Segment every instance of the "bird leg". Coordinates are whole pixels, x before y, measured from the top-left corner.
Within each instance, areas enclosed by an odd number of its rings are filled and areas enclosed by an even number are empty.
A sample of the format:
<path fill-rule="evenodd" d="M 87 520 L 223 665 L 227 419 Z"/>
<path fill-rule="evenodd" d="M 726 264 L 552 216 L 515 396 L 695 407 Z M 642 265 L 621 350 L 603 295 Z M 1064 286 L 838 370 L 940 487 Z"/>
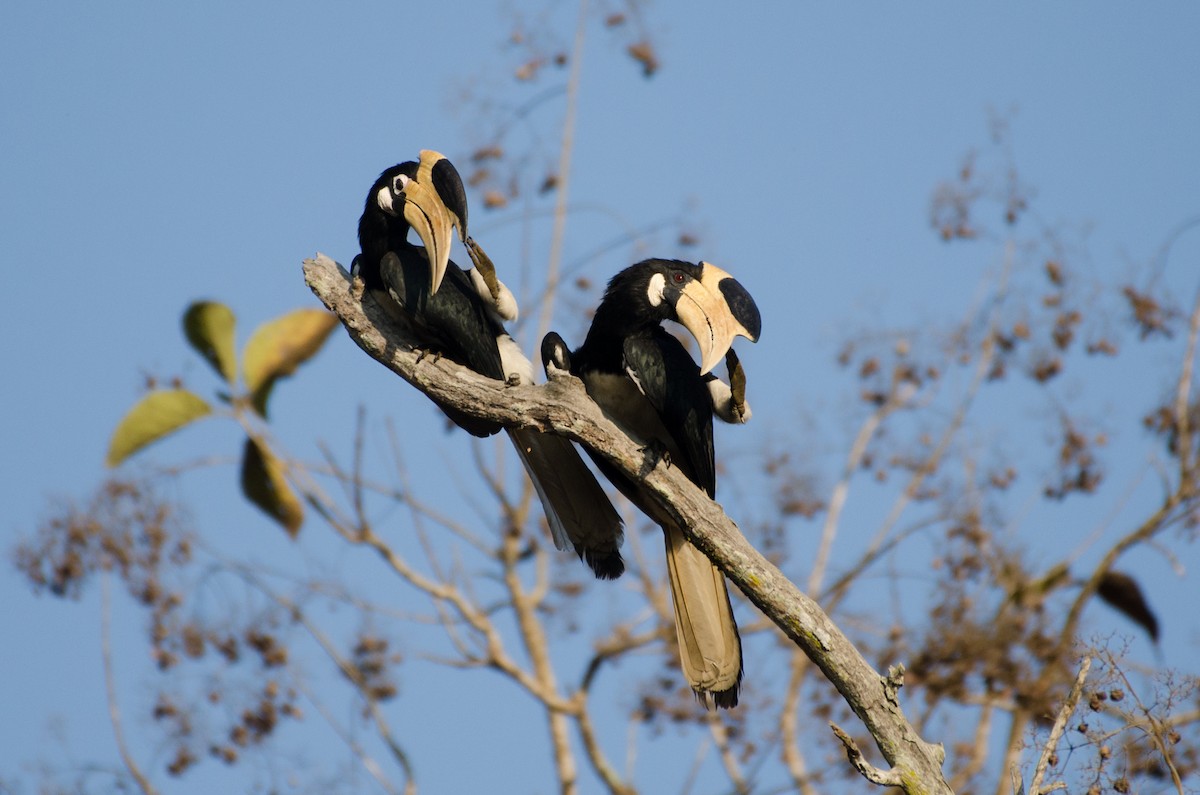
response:
<path fill-rule="evenodd" d="M 748 410 L 745 397 L 746 383 L 746 378 L 744 370 L 732 346 L 727 352 L 725 357 L 731 390 L 731 410 L 738 422 L 746 422 Z"/>
<path fill-rule="evenodd" d="M 515 322 L 519 315 L 519 308 L 512 292 L 498 279 L 494 264 L 473 238 L 466 238 L 465 243 L 474 266 L 466 271 L 475 290 L 499 323 Z"/>
<path fill-rule="evenodd" d="M 483 250 L 472 238 L 468 237 L 465 244 L 474 265 L 486 284 L 494 302 L 499 300 L 501 292 L 501 286 L 496 274 L 495 266 Z"/>
<path fill-rule="evenodd" d="M 639 448 L 643 456 L 643 462 L 639 472 L 639 479 L 644 480 L 654 469 L 660 461 L 668 468 L 672 465 L 670 452 L 664 443 L 656 439 Z"/>
<path fill-rule="evenodd" d="M 745 397 L 746 385 L 746 375 L 735 352 L 730 348 L 726 355 L 726 366 L 730 383 L 729 385 L 710 372 L 704 377 L 711 397 L 714 415 L 725 422 L 733 424 L 743 424 L 749 421 L 752 415 L 751 409 Z"/>
<path fill-rule="evenodd" d="M 431 349 L 421 349 L 417 348 L 418 354 L 416 364 L 420 364 L 422 362 L 428 357 L 432 357 L 430 363 L 436 365 L 440 360 L 442 356 L 441 352 Z"/>

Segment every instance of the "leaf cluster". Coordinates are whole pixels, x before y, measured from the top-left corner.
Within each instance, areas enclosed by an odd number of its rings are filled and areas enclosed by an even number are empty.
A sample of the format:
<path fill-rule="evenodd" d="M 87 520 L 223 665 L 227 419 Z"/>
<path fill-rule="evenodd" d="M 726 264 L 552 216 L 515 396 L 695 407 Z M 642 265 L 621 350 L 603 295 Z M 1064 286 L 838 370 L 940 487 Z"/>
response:
<path fill-rule="evenodd" d="M 182 322 L 185 339 L 221 379 L 224 388 L 215 396 L 247 430 L 241 456 L 240 483 L 243 495 L 293 535 L 299 531 L 304 515 L 303 505 L 288 482 L 285 464 L 272 450 L 261 428 L 268 418 L 268 403 L 276 385 L 319 351 L 338 322 L 329 312 L 304 307 L 258 326 L 247 341 L 239 361 L 235 348 L 235 315 L 227 305 L 214 301 L 199 301 L 190 305 L 183 314 Z M 215 414 L 212 404 L 188 388 L 152 389 L 129 410 L 114 429 L 105 461 L 113 468 L 151 444 Z"/>

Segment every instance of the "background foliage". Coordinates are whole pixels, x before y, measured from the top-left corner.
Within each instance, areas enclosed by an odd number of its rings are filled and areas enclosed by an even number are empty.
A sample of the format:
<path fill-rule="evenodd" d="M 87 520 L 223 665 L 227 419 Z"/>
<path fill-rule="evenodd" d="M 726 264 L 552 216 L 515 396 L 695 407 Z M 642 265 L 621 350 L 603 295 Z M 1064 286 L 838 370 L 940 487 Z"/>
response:
<path fill-rule="evenodd" d="M 1096 659 L 1049 778 L 1113 790 L 1195 787 L 1194 467 L 1197 448 L 1187 352 L 1194 336 L 1196 109 L 1178 101 L 1198 69 L 1181 37 L 1191 9 L 1151 20 L 1057 12 L 1011 17 L 745 10 L 737 17 L 638 5 L 586 8 L 579 51 L 574 8 L 511 7 L 493 16 L 414 19 L 410 9 L 319 10 L 289 18 L 180 11 L 83 9 L 65 18 L 30 11 L 6 32 L 7 103 L 26 111 L 4 121 L 19 156 L 4 160 L 16 257 L 40 289 L 8 315 L 13 349 L 58 353 L 54 390 L 24 378 L 5 434 L 23 457 L 10 478 L 21 505 L 8 619 L 29 652 L 10 658 L 4 701 L 29 720 L 5 722 L 9 789 L 105 790 L 139 772 L 151 788 L 364 789 L 460 789 L 498 780 L 547 791 L 565 776 L 535 692 L 511 672 L 538 668 L 512 603 L 511 571 L 531 593 L 560 687 L 589 686 L 599 747 L 619 780 L 653 792 L 861 788 L 825 728 L 828 717 L 855 732 L 835 696 L 742 604 L 738 614 L 749 631 L 747 708 L 714 724 L 680 693 L 670 650 L 657 639 L 657 532 L 628 534 L 638 576 L 605 591 L 547 548 L 519 469 L 503 449 L 443 434 L 433 409 L 336 336 L 293 382 L 232 374 L 231 348 L 249 365 L 254 336 L 189 351 L 176 331 L 188 302 L 203 295 L 230 305 L 244 332 L 310 303 L 297 264 L 318 247 L 348 262 L 363 191 L 378 170 L 429 145 L 447 152 L 471 181 L 472 227 L 523 300 L 527 349 L 550 324 L 575 341 L 606 276 L 645 254 L 709 258 L 734 271 L 759 299 L 767 322 L 762 345 L 745 352 L 755 422 L 720 433 L 721 502 L 746 532 L 828 608 L 879 666 L 906 661 L 905 706 L 948 751 L 947 769 L 962 790 L 1010 792 L 1009 761 L 1026 780 L 1086 646 Z M 145 453 L 107 483 L 99 467 L 111 430 L 144 389 L 191 390 L 222 411 Z M 513 650 L 509 675 L 485 655 L 487 635 L 429 597 L 417 576 L 458 585 Z M 309 508 L 281 512 L 296 542 L 237 494 L 248 468 L 260 492 L 282 476 Z M 587 791 L 606 778 L 577 725 L 567 741 Z M 109 697 L 120 707 L 127 759 L 110 742 Z M 101 569 L 122 586 L 111 598 L 88 578 Z M 28 597 L 33 589 L 83 599 L 84 606 Z M 1136 52 L 1137 70 L 1109 65 L 1111 52 Z M 394 55 L 381 18 L 403 31 Z"/>

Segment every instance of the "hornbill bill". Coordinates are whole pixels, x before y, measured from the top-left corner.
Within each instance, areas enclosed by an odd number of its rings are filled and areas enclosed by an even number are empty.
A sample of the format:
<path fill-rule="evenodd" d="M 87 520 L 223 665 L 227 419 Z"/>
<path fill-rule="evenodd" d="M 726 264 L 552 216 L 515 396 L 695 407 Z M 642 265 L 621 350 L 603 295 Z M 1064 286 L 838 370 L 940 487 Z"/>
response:
<path fill-rule="evenodd" d="M 485 376 L 510 383 L 533 384 L 533 367 L 501 323 L 517 318 L 517 305 L 510 291 L 496 277 L 491 261 L 467 233 L 467 204 L 461 179 L 451 162 L 437 152 L 422 149 L 419 161 L 402 163 L 385 170 L 370 188 L 359 224 L 360 252 L 352 267 L 376 302 L 414 333 L 423 349 L 445 356 Z M 604 491 L 568 439 L 530 429 L 506 429 L 542 503 L 557 548 L 574 549 L 600 579 L 617 578 L 625 570 L 618 548 L 622 540 L 622 522 Z M 437 405 L 457 425 L 475 436 L 488 437 L 501 429 L 499 424 L 474 418 L 442 402 Z M 465 271 L 448 258 L 455 229 L 476 266 Z M 414 228 L 424 247 L 408 241 L 408 230 Z"/>
<path fill-rule="evenodd" d="M 744 398 L 745 375 L 730 346 L 737 335 L 757 342 L 762 327 L 759 312 L 748 292 L 727 273 L 706 262 L 695 264 L 673 260 L 649 259 L 623 270 L 610 281 L 583 344 L 571 354 L 560 336 L 552 332 L 542 342 L 542 357 L 549 376 L 555 369 L 568 370 L 583 381 L 588 393 L 617 425 L 653 452 L 664 456 L 712 498 L 716 484 L 712 423 L 714 414 L 729 422 L 743 422 L 750 417 Z M 719 707 L 736 706 L 742 673 L 741 645 L 724 577 L 714 564 L 687 540 L 680 528 L 643 493 L 640 486 L 593 452 L 593 460 L 616 487 L 664 529 L 667 565 L 683 672 L 690 686 L 707 705 L 710 700 Z M 680 322 L 698 342 L 702 362 L 698 367 L 681 342 L 660 325 L 665 319 Z M 725 355 L 732 387 L 725 385 L 709 372 Z"/>

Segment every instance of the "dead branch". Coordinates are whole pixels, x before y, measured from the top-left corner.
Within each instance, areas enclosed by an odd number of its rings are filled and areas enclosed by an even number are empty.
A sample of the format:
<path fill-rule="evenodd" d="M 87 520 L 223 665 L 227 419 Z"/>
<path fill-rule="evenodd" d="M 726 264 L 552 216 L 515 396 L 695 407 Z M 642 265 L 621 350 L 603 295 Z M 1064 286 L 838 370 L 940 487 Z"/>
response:
<path fill-rule="evenodd" d="M 1040 795 L 1044 792 L 1049 792 L 1052 788 L 1043 788 L 1042 783 L 1051 758 L 1066 727 L 1067 722 L 1073 713 L 1078 702 L 1091 665 L 1091 657 L 1084 657 L 1080 669 L 1073 686 L 1058 714 L 1049 736 L 1043 748 L 1036 766 L 1029 790 L 1030 795 Z"/>
<path fill-rule="evenodd" d="M 542 386 L 510 386 L 477 374 L 444 358 L 434 361 L 419 354 L 406 330 L 393 326 L 382 309 L 353 287 L 346 271 L 329 258 L 319 255 L 303 264 L 306 281 L 318 298 L 341 319 L 352 339 L 364 351 L 424 393 L 473 416 L 513 427 L 530 427 L 561 434 L 597 452 L 628 476 L 640 479 L 659 508 L 672 517 L 695 544 L 719 566 L 729 579 L 821 669 L 872 735 L 900 785 L 909 793 L 950 793 L 942 772 L 943 747 L 924 741 L 904 716 L 894 694 L 895 684 L 875 671 L 821 609 L 750 545 L 722 509 L 675 468 L 669 468 L 658 461 L 647 462 L 644 448 L 621 432 L 587 396 L 579 380 L 565 377 Z"/>
<path fill-rule="evenodd" d="M 117 698 L 111 643 L 111 603 L 109 575 L 106 573 L 102 580 L 101 648 L 105 682 L 105 689 L 111 723 L 119 754 L 128 772 L 144 795 L 157 795 L 158 791 L 153 785 L 137 763 L 128 747 L 124 733 L 120 708 Z"/>
<path fill-rule="evenodd" d="M 895 787 L 903 786 L 901 777 L 895 769 L 885 771 L 870 764 L 864 757 L 855 740 L 836 724 L 830 722 L 830 727 L 845 748 L 848 760 L 867 780 L 880 786 Z"/>

